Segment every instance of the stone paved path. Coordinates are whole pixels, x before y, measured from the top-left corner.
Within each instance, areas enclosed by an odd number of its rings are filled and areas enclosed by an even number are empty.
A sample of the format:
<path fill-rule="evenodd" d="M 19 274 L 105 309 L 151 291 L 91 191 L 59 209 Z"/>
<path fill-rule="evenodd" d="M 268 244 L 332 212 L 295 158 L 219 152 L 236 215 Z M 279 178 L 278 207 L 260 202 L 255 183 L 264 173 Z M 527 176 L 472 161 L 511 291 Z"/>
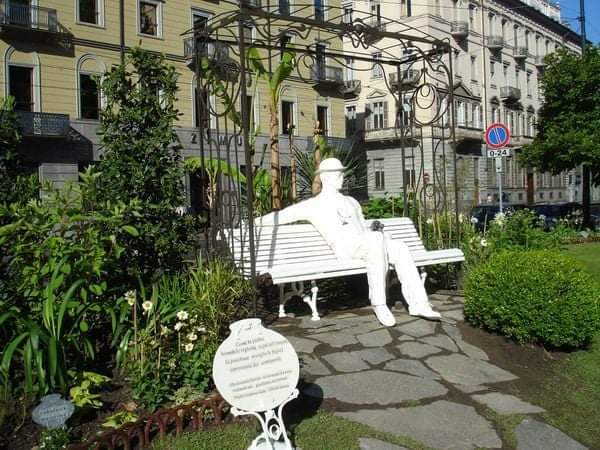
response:
<path fill-rule="evenodd" d="M 432 294 L 430 298 L 435 307 L 443 313 L 443 322 L 433 322 L 408 316 L 401 304 L 393 309 L 398 323 L 394 328 L 384 328 L 378 323 L 369 307 L 346 311 L 333 312 L 315 323 L 307 316 L 278 320 L 272 327 L 286 336 L 298 352 L 301 360 L 301 375 L 306 383 L 303 395 L 332 400 L 338 415 L 399 436 L 407 436 L 429 447 L 443 449 L 505 448 L 514 446 L 504 442 L 489 416 L 519 414 L 527 417 L 513 430 L 518 450 L 578 450 L 586 448 L 561 431 L 544 423 L 538 415 L 545 410 L 506 393 L 506 388 L 517 376 L 495 365 L 483 350 L 464 341 L 456 322 L 463 320 L 463 299 L 459 296 Z M 400 449 L 404 447 L 369 438 L 361 438 L 358 447 L 367 450 Z"/>

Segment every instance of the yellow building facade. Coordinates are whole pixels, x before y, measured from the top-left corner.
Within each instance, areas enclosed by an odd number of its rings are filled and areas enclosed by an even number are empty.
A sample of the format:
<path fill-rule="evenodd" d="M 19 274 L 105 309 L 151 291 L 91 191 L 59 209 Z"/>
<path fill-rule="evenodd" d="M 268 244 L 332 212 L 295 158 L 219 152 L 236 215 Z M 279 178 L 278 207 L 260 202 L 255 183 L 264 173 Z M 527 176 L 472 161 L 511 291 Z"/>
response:
<path fill-rule="evenodd" d="M 223 1 L 173 0 L 0 0 L 0 79 L 3 96 L 15 96 L 25 137 L 22 151 L 39 171 L 40 177 L 60 184 L 77 178 L 82 165 L 98 159 L 101 151 L 96 133 L 98 126 L 98 111 L 102 103 L 102 96 L 94 81 L 113 66 L 120 63 L 122 55 L 135 46 L 164 54 L 167 63 L 174 65 L 179 75 L 179 92 L 177 106 L 181 114 L 176 125 L 185 157 L 198 155 L 199 149 L 196 124 L 194 59 L 190 53 L 189 31 L 197 24 L 239 8 L 239 2 Z M 307 77 L 292 76 L 282 85 L 281 100 L 288 103 L 280 110 L 282 165 L 289 164 L 289 142 L 282 124 L 294 124 L 294 139 L 300 145 L 311 140 L 317 121 L 330 137 L 345 136 L 344 99 L 335 82 L 325 86 L 312 76 L 310 64 L 302 69 L 309 73 Z M 253 121 L 258 127 L 257 143 L 266 142 L 269 124 L 268 105 L 268 91 L 264 82 L 259 81 L 256 89 L 251 88 Z M 312 49 L 319 45 L 341 52 L 342 44 L 340 39 L 315 32 L 301 37 L 291 36 L 291 43 L 300 48 Z M 277 6 L 301 17 L 312 17 L 324 11 L 325 20 L 328 7 L 336 7 L 334 0 L 326 8 L 320 0 L 316 0 L 313 7 L 294 12 L 294 6 L 284 0 L 268 7 L 271 11 Z M 254 29 L 249 21 L 243 32 L 247 40 L 263 40 L 262 30 Z M 327 75 L 333 70 L 334 78 L 342 82 L 341 68 L 327 66 Z M 278 52 L 272 52 L 272 64 L 276 65 L 280 57 Z M 261 6 L 257 0 L 245 0 L 254 6 Z"/>

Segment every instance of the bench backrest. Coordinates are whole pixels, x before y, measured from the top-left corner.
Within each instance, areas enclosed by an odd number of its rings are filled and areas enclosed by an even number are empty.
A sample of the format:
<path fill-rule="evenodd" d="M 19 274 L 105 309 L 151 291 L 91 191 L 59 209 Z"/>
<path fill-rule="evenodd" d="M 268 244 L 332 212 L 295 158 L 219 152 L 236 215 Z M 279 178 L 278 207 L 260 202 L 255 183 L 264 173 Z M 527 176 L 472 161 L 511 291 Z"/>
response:
<path fill-rule="evenodd" d="M 312 224 L 293 224 L 289 225 L 267 226 L 255 227 L 255 240 L 256 270 L 257 274 L 269 272 L 271 268 L 282 265 L 295 264 L 320 264 L 338 260 L 333 251 Z M 424 246 L 411 220 L 405 217 L 378 220 L 385 225 L 384 231 L 392 236 L 392 240 L 400 239 L 407 244 L 411 252 L 425 251 Z M 249 274 L 250 269 L 249 246 L 247 228 L 233 229 L 233 234 L 226 236 L 228 240 L 236 265 L 244 270 L 244 274 Z"/>

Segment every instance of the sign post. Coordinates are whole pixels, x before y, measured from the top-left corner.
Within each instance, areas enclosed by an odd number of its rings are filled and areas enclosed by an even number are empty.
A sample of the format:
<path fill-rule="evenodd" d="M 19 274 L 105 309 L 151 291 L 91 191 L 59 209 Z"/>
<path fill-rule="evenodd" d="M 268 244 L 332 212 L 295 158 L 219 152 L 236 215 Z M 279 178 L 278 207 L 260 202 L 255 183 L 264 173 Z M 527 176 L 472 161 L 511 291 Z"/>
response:
<path fill-rule="evenodd" d="M 503 162 L 501 157 L 510 156 L 510 149 L 504 148 L 510 143 L 510 131 L 503 123 L 492 123 L 487 129 L 485 133 L 485 140 L 488 147 L 487 156 L 491 158 L 495 158 L 495 166 L 498 179 L 499 199 L 499 212 L 503 213 L 502 182 Z"/>
<path fill-rule="evenodd" d="M 263 327 L 260 319 L 251 318 L 235 322 L 230 325 L 231 334 L 218 348 L 213 361 L 213 378 L 218 391 L 227 402 L 232 406 L 231 410 L 234 415 L 254 415 L 259 421 L 263 431 L 252 443 L 248 450 L 294 450 L 287 435 L 282 415 L 282 409 L 288 402 L 298 397 L 299 392 L 296 387 L 299 379 L 299 359 L 291 343 L 281 334 Z"/>

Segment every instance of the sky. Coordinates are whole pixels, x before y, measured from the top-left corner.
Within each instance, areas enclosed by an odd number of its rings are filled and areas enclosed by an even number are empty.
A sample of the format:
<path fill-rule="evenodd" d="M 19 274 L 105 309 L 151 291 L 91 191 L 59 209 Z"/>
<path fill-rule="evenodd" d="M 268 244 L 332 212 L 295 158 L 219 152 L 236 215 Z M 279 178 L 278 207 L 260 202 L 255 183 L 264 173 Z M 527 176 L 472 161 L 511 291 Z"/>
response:
<path fill-rule="evenodd" d="M 600 0 L 585 0 L 586 30 L 587 39 L 598 45 L 600 42 Z M 580 31 L 580 24 L 578 20 L 580 8 L 580 0 L 560 0 L 561 12 L 563 21 L 569 22 L 572 29 L 578 32 Z"/>

